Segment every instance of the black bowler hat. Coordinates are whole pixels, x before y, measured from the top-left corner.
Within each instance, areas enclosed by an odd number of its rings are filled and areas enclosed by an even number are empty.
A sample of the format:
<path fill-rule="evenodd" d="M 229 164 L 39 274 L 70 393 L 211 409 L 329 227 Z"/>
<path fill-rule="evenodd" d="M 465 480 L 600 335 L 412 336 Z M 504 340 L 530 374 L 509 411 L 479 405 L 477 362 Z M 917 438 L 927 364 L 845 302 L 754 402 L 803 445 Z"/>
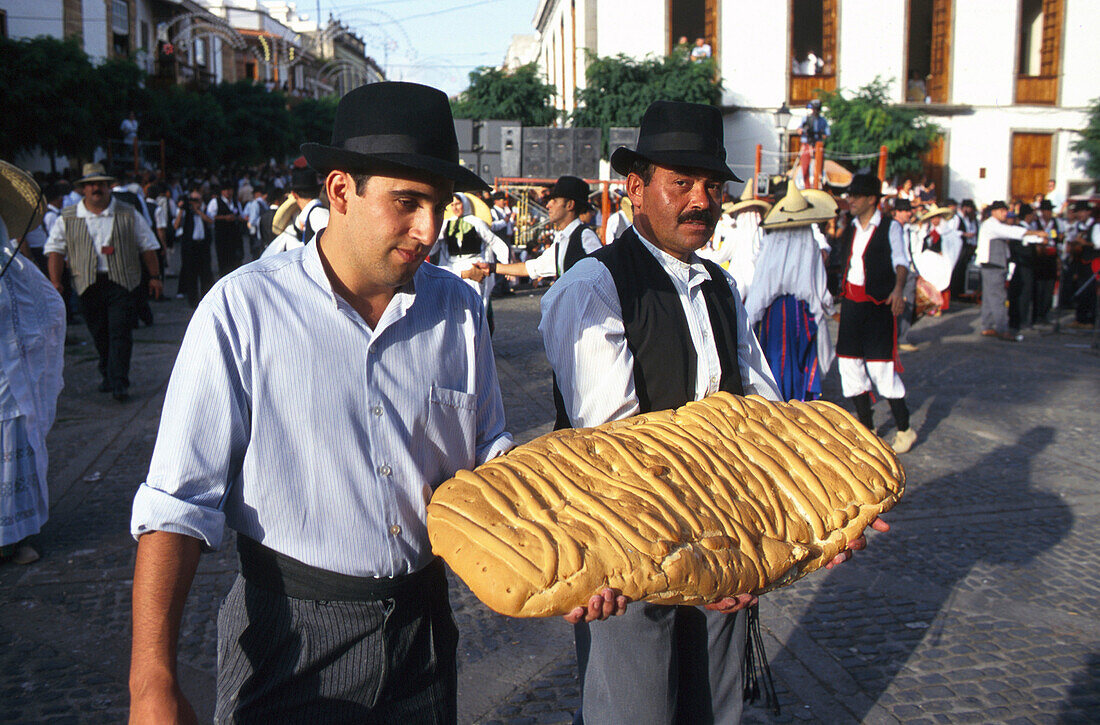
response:
<path fill-rule="evenodd" d="M 1041 201 L 1038 207 L 1040 211 L 1052 211 L 1054 210 L 1052 202 L 1048 199 L 1044 198 Z"/>
<path fill-rule="evenodd" d="M 1084 200 L 1077 200 L 1072 206 L 1072 211 L 1075 212 L 1091 212 L 1092 208 L 1089 202 Z"/>
<path fill-rule="evenodd" d="M 913 207 L 910 200 L 905 198 L 897 198 L 894 203 L 894 211 L 911 211 Z"/>
<path fill-rule="evenodd" d="M 846 191 L 847 196 L 875 196 L 876 198 L 881 196 L 881 182 L 877 176 L 866 173 L 860 173 L 854 175 Z"/>
<path fill-rule="evenodd" d="M 588 184 L 580 178 L 572 176 L 561 176 L 549 189 L 547 199 L 562 198 L 575 201 L 575 213 L 580 214 L 590 206 L 588 199 L 591 192 Z"/>
<path fill-rule="evenodd" d="M 1007 205 L 1004 201 L 998 200 L 990 204 L 988 208 L 989 212 L 996 211 L 1002 209 L 1008 209 Z"/>
<path fill-rule="evenodd" d="M 637 148 L 633 150 L 623 147 L 616 148 L 609 161 L 615 171 L 626 176 L 635 160 L 640 158 L 658 165 L 706 170 L 717 173 L 723 180 L 742 181 L 727 167 L 721 114 L 716 107 L 702 104 L 662 101 L 655 101 L 646 110 L 641 121 Z"/>
<path fill-rule="evenodd" d="M 459 164 L 459 151 L 449 101 L 442 91 L 422 85 L 404 82 L 382 82 L 360 86 L 342 97 L 337 107 L 331 145 L 304 143 L 301 149 L 311 167 L 324 175 L 335 169 L 367 173 L 389 169 L 408 169 L 422 171 L 454 181 L 456 191 L 486 191 L 490 187 L 473 172 Z"/>

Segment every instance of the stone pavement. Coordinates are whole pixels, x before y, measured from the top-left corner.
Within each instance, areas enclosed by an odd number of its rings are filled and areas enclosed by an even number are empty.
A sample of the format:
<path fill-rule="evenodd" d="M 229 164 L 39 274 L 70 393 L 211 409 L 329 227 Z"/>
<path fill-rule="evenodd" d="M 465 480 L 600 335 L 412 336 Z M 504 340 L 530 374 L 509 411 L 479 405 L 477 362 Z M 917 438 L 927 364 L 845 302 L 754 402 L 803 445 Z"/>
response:
<path fill-rule="evenodd" d="M 760 618 L 783 710 L 776 716 L 755 705 L 745 710 L 748 723 L 785 722 L 1081 722 L 1100 722 L 1100 467 L 1094 456 L 1100 394 L 1100 361 L 1086 335 L 1029 333 L 1022 345 L 986 340 L 975 335 L 977 309 L 963 305 L 938 319 L 920 321 L 912 331 L 921 349 L 902 358 L 919 445 L 902 458 L 908 473 L 908 496 L 887 517 L 894 530 L 872 536 L 868 550 L 832 572 L 821 572 L 763 598 Z M 128 534 L 129 505 L 151 455 L 167 377 L 188 317 L 186 306 L 173 301 L 155 305 L 157 325 L 136 331 L 133 400 L 123 406 L 96 391 L 95 357 L 83 326 L 74 326 L 67 352 L 66 383 L 51 439 L 51 518 L 37 542 L 44 558 L 32 567 L 0 566 L 0 722 L 120 722 L 126 719 L 130 597 L 134 545 Z M 451 596 L 460 631 L 460 723 L 567 723 L 579 701 L 570 629 L 562 620 L 514 620 L 492 614 L 452 575 Z M 553 419 L 548 372 L 537 331 L 539 291 L 527 291 L 494 302 L 498 327 L 494 343 L 510 428 L 521 443 L 549 430 Z M 216 609 L 236 569 L 231 545 L 204 557 L 185 611 L 179 658 L 183 687 L 206 720 L 212 712 Z M 882 435 L 892 434 L 887 407 L 876 405 Z M 826 398 L 840 399 L 835 369 L 826 379 Z"/>

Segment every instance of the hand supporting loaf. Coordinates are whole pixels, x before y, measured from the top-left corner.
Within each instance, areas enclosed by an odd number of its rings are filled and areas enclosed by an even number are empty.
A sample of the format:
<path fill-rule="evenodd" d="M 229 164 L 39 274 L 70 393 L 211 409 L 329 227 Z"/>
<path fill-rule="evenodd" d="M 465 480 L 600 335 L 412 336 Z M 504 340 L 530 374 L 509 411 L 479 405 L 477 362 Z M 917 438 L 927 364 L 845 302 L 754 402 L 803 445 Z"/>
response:
<path fill-rule="evenodd" d="M 721 393 L 672 411 L 651 413 L 589 429 L 557 431 L 470 471 L 461 471 L 437 490 L 428 508 L 428 527 L 433 547 L 484 602 L 500 613 L 518 616 L 568 614 L 606 586 L 631 599 L 671 604 L 710 604 L 726 596 L 765 592 L 833 562 L 878 514 L 892 507 L 903 491 L 904 475 L 893 452 L 843 410 L 827 402 L 775 404 L 754 396 L 743 398 Z"/>

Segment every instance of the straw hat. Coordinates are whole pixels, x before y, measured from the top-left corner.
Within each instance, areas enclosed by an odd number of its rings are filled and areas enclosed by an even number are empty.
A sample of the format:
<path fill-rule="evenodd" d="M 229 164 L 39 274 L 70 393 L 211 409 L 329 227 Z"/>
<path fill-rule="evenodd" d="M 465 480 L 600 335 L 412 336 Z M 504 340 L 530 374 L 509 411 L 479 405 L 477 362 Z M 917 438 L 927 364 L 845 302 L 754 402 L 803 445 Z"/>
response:
<path fill-rule="evenodd" d="M 107 182 L 114 182 L 118 179 L 107 174 L 104 165 L 100 163 L 85 163 L 82 168 L 82 177 L 74 182 L 74 187 L 86 183 L 102 181 Z"/>
<path fill-rule="evenodd" d="M 492 214 L 487 204 L 479 197 L 475 194 L 464 192 L 457 192 L 454 194 L 463 200 L 463 215 L 472 214 L 487 224 L 492 224 Z M 444 213 L 444 220 L 449 220 L 454 217 L 449 204 Z"/>
<path fill-rule="evenodd" d="M 291 225 L 300 211 L 296 200 L 292 196 L 288 196 L 286 200 L 279 206 L 272 220 L 272 230 L 275 235 L 279 235 Z"/>
<path fill-rule="evenodd" d="M 633 223 L 633 206 L 629 196 L 623 196 L 620 202 L 620 211 L 622 211 L 624 215 L 629 222 Z"/>
<path fill-rule="evenodd" d="M 723 212 L 731 216 L 752 207 L 756 207 L 763 216 L 773 207 L 770 203 L 762 199 L 758 199 L 754 198 L 753 192 L 755 185 L 755 176 L 745 184 L 741 195 L 739 201 L 735 202 L 727 202 L 722 205 Z"/>
<path fill-rule="evenodd" d="M 923 223 L 937 216 L 952 216 L 956 213 L 950 207 L 935 205 L 933 207 L 919 217 L 919 222 Z"/>
<path fill-rule="evenodd" d="M 46 207 L 45 201 L 41 199 L 40 188 L 31 175 L 19 168 L 5 161 L 0 161 L 0 215 L 11 236 L 19 236 L 41 223 Z"/>
<path fill-rule="evenodd" d="M 773 229 L 799 227 L 830 220 L 836 215 L 837 204 L 831 195 L 824 191 L 812 189 L 800 191 L 794 183 L 789 183 L 785 196 L 769 211 L 762 224 L 765 229 Z"/>

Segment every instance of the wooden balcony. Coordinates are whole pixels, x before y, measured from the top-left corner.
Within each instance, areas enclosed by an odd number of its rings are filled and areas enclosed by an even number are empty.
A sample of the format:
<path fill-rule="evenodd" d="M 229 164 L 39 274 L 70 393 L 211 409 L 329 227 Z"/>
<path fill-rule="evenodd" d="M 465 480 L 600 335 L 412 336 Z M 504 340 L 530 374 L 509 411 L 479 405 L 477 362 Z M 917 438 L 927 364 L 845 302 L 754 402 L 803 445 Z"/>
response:
<path fill-rule="evenodd" d="M 799 76 L 791 75 L 790 82 L 789 104 L 794 108 L 817 98 L 816 90 L 833 91 L 836 87 L 836 79 L 834 75 Z"/>
<path fill-rule="evenodd" d="M 1058 76 L 1017 76 L 1015 90 L 1015 103 L 1020 104 L 1049 105 L 1057 105 Z"/>

